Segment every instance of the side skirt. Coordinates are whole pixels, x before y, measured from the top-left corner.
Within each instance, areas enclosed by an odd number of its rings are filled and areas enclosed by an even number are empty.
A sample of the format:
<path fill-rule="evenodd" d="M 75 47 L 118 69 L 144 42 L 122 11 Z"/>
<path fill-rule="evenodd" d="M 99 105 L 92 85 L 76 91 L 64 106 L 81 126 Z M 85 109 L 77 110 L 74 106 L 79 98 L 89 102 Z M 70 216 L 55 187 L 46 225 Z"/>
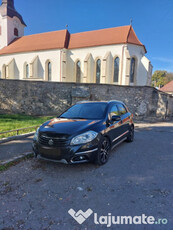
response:
<path fill-rule="evenodd" d="M 112 146 L 111 150 L 112 150 L 118 145 L 123 142 L 128 138 L 126 137 L 124 138 Z"/>

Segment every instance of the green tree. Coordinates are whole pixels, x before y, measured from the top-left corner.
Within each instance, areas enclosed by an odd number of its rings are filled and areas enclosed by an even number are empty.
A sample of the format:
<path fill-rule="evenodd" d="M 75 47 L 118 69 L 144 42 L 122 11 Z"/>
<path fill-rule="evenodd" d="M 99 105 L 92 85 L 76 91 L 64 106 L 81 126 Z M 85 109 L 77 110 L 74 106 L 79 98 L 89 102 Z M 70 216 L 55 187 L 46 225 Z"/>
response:
<path fill-rule="evenodd" d="M 156 70 L 153 75 L 152 78 L 152 86 L 157 87 L 162 87 L 169 82 L 168 73 L 167 71 L 163 70 Z"/>

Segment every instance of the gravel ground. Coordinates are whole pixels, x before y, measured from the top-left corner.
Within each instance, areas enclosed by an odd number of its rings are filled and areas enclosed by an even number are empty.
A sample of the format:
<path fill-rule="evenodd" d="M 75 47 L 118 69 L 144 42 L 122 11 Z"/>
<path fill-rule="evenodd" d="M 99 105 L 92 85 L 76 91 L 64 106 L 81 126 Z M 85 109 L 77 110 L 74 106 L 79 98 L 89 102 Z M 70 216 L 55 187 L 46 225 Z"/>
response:
<path fill-rule="evenodd" d="M 26 160 L 10 168 L 6 171 L 0 173 L 0 229 L 8 230 L 19 229 L 30 230 L 45 230 L 49 229 L 54 230 L 89 230 L 100 229 L 153 230 L 173 230 L 173 220 L 173 126 L 169 124 L 167 125 L 154 125 L 137 128 L 135 134 L 135 141 L 132 143 L 123 143 L 116 148 L 112 153 L 108 163 L 102 167 L 98 167 L 92 164 L 70 165 L 66 165 L 32 159 Z M 104 225 L 98 224 L 94 224 L 94 217 L 93 213 L 81 226 L 67 213 L 72 208 L 77 212 L 80 208 L 84 211 L 90 208 L 99 216 L 107 216 L 109 212 L 114 216 L 139 216 L 143 214 L 149 216 L 153 216 L 157 219 L 164 218 L 168 219 L 168 224 L 138 225 L 113 225 L 109 228 Z"/>

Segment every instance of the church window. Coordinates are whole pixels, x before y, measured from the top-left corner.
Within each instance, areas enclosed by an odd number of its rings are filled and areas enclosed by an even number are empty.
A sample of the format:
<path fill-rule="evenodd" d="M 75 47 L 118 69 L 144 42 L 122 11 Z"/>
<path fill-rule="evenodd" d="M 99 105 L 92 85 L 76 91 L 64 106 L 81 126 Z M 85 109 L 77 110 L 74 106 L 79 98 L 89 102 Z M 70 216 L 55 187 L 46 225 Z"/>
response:
<path fill-rule="evenodd" d="M 18 29 L 16 28 L 14 28 L 14 35 L 17 36 L 18 36 Z"/>
<path fill-rule="evenodd" d="M 114 83 L 118 83 L 119 81 L 119 59 L 117 56 L 114 60 L 114 74 L 113 81 Z"/>
<path fill-rule="evenodd" d="M 47 60 L 45 64 L 45 80 L 47 81 L 51 81 L 52 79 L 52 62 L 49 60 Z"/>
<path fill-rule="evenodd" d="M 29 66 L 30 65 L 26 64 L 26 76 L 24 77 L 29 78 Z"/>
<path fill-rule="evenodd" d="M 101 61 L 99 58 L 96 62 L 96 83 L 100 83 L 101 71 Z"/>
<path fill-rule="evenodd" d="M 135 75 L 135 69 L 136 67 L 135 58 L 132 58 L 131 60 L 130 73 L 130 83 L 134 83 Z"/>
<path fill-rule="evenodd" d="M 52 67 L 51 62 L 48 62 L 48 81 L 51 81 L 52 77 Z"/>
<path fill-rule="evenodd" d="M 81 81 L 81 62 L 79 61 L 77 61 L 76 66 L 76 82 L 80 83 Z"/>

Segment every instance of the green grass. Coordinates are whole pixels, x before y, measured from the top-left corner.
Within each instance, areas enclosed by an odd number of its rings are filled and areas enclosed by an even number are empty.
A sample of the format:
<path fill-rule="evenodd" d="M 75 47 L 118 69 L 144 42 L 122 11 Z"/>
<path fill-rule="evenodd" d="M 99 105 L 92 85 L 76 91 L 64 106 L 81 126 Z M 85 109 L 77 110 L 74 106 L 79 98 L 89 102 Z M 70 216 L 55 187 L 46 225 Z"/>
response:
<path fill-rule="evenodd" d="M 47 116 L 39 117 L 33 116 L 16 114 L 14 115 L 5 114 L 1 115 L 0 113 L 0 132 L 3 132 L 17 129 L 30 127 L 35 126 L 39 126 L 46 121 L 52 118 L 53 117 Z M 6 137 L 8 137 L 16 135 L 16 131 L 15 133 L 2 134 L 0 135 L 0 139 Z M 30 132 L 35 131 L 35 129 L 31 129 L 27 130 L 24 130 L 19 132 L 19 134 L 22 134 Z"/>

